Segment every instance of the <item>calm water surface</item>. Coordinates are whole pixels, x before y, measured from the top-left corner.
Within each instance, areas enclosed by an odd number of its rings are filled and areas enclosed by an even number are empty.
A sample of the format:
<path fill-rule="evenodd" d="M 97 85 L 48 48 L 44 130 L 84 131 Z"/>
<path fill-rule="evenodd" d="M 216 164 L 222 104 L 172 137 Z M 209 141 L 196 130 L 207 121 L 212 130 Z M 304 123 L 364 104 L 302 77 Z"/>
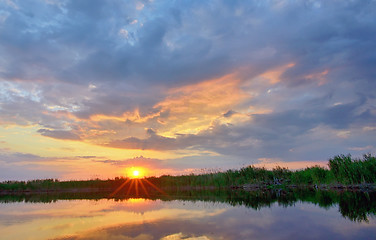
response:
<path fill-rule="evenodd" d="M 365 214 L 351 213 L 355 209 L 362 208 L 358 205 L 361 198 L 356 198 L 355 203 L 331 202 L 325 199 L 318 203 L 313 200 L 307 201 L 296 198 L 292 201 L 281 201 L 281 199 L 264 199 L 259 202 L 255 203 L 254 197 L 247 197 L 243 195 L 226 201 L 208 200 L 203 201 L 196 198 L 191 200 L 157 199 L 151 200 L 141 198 L 85 200 L 86 199 L 59 200 L 46 203 L 39 201 L 30 202 L 2 200 L 0 204 L 0 239 L 116 239 L 120 240 L 131 239 L 141 240 L 158 239 L 168 240 L 175 239 L 339 239 L 376 239 L 376 221 L 372 206 L 364 206 L 366 210 Z M 374 205 L 372 198 L 365 196 L 365 200 Z"/>

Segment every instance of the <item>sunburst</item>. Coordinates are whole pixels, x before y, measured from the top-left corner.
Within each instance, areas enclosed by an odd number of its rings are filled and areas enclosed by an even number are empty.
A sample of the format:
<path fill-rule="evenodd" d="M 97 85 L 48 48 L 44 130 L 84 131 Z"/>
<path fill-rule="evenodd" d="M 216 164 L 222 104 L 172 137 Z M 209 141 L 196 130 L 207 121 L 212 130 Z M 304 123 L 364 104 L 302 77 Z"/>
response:
<path fill-rule="evenodd" d="M 139 197 L 140 191 L 140 189 L 144 192 L 147 197 L 150 197 L 149 193 L 145 185 L 147 185 L 151 187 L 164 195 L 168 196 L 167 195 L 164 191 L 151 182 L 147 179 L 145 177 L 145 170 L 141 168 L 133 168 L 128 170 L 128 172 L 131 177 L 129 178 L 116 189 L 115 191 L 110 194 L 110 197 L 112 197 L 116 194 L 120 192 L 121 190 L 126 191 L 126 196 L 127 196 L 131 193 L 132 189 L 133 189 L 136 194 L 136 197 Z"/>

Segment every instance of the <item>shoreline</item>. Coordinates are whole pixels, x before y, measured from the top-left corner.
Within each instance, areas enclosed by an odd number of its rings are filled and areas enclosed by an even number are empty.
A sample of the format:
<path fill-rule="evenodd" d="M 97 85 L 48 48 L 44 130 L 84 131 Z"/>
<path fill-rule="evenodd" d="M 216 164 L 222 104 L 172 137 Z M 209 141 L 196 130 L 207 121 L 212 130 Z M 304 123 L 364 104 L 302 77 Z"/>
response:
<path fill-rule="evenodd" d="M 163 190 L 170 191 L 168 190 L 189 191 L 216 190 L 235 190 L 254 191 L 277 190 L 286 190 L 303 189 L 310 190 L 333 191 L 344 191 L 367 192 L 376 192 L 376 184 L 371 183 L 359 184 L 311 184 L 303 185 L 287 184 L 260 184 L 249 184 L 230 186 L 190 186 L 170 187 L 160 188 Z M 114 192 L 115 189 L 109 188 L 66 188 L 64 189 L 28 189 L 8 190 L 0 189 L 0 195 L 15 195 L 24 194 L 28 195 L 37 194 L 48 194 L 71 193 L 109 193 Z"/>
<path fill-rule="evenodd" d="M 248 191 L 252 191 L 272 189 L 278 190 L 281 189 L 306 189 L 319 190 L 346 191 L 350 191 L 371 192 L 376 191 L 376 184 L 372 183 L 354 184 L 343 184 L 337 183 L 335 184 L 305 184 L 301 185 L 291 184 L 246 184 L 239 186 L 233 186 L 230 188 L 236 189 L 240 189 Z"/>

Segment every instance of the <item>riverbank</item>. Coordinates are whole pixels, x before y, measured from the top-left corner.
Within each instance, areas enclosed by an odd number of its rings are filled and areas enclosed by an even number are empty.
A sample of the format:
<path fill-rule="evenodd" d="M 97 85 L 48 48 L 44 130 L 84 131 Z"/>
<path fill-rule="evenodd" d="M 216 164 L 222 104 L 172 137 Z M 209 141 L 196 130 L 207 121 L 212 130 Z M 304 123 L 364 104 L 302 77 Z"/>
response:
<path fill-rule="evenodd" d="M 229 190 L 259 191 L 276 190 L 292 190 L 296 189 L 301 190 L 312 190 L 335 191 L 342 191 L 365 192 L 376 192 L 376 184 L 367 183 L 361 184 L 351 184 L 347 185 L 341 184 L 310 184 L 304 185 L 288 184 L 270 184 L 260 183 L 258 184 L 247 184 L 236 186 L 224 186 L 220 187 L 216 186 L 190 186 L 168 187 L 160 188 L 160 192 L 182 191 L 186 191 Z M 41 194 L 49 194 L 72 193 L 81 193 L 83 194 L 88 193 L 92 194 L 99 193 L 103 194 L 108 193 L 109 195 L 118 190 L 113 188 L 67 188 L 65 189 L 26 189 L 8 190 L 0 189 L 0 195 L 15 195 L 24 194 L 28 195 Z M 135 189 L 130 189 L 133 190 L 128 192 L 129 188 L 123 188 L 121 192 L 127 192 L 131 195 L 135 195 Z M 147 192 L 148 191 L 153 192 L 158 192 L 158 190 L 148 188 Z M 139 190 L 141 196 L 144 191 Z"/>
<path fill-rule="evenodd" d="M 118 191 L 126 189 L 129 192 L 133 191 L 136 193 L 142 191 L 146 192 L 155 190 L 160 191 L 164 189 L 186 189 L 190 190 L 201 189 L 214 189 L 227 188 L 248 190 L 293 188 L 322 189 L 361 191 L 374 191 L 376 188 L 376 158 L 369 154 L 365 154 L 362 159 L 352 159 L 350 155 L 339 155 L 329 159 L 328 168 L 324 168 L 319 166 L 308 167 L 301 170 L 292 171 L 286 168 L 276 167 L 271 170 L 250 166 L 236 170 L 228 170 L 224 172 L 212 172 L 195 175 L 195 174 L 176 176 L 165 175 L 157 177 L 146 177 L 137 179 L 133 179 L 125 177 L 117 177 L 113 179 L 101 180 L 103 179 L 60 181 L 57 179 L 46 179 L 26 181 L 6 181 L 0 183 L 0 193 L 9 194 L 16 192 L 70 192 L 81 191 L 85 192 L 96 191 Z"/>
<path fill-rule="evenodd" d="M 277 185 L 259 184 L 246 184 L 239 186 L 233 186 L 230 188 L 235 189 L 240 189 L 248 191 L 254 191 L 272 189 L 303 189 L 320 190 L 343 191 L 348 191 L 371 192 L 376 192 L 376 184 L 370 183 L 366 183 L 362 184 L 351 184 L 347 185 L 341 184 L 317 184 L 299 185 L 293 184 L 285 185 L 281 184 Z"/>

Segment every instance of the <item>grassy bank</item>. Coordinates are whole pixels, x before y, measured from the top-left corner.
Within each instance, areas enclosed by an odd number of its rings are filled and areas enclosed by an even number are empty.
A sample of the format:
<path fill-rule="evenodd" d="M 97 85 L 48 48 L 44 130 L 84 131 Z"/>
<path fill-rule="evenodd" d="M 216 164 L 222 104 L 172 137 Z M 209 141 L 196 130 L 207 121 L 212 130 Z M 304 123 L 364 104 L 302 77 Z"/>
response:
<path fill-rule="evenodd" d="M 348 155 L 339 155 L 329 159 L 328 168 L 324 168 L 319 166 L 308 167 L 302 170 L 292 171 L 286 168 L 277 167 L 271 170 L 250 166 L 237 170 L 229 170 L 225 172 L 218 172 L 198 175 L 170 176 L 162 176 L 158 178 L 148 178 L 153 182 L 159 186 L 168 186 L 172 187 L 189 186 L 212 186 L 216 187 L 231 186 L 241 186 L 247 184 L 264 185 L 269 186 L 292 185 L 300 186 L 301 185 L 315 185 L 330 184 L 335 185 L 337 184 L 348 185 L 372 183 L 376 183 L 376 158 L 370 154 L 365 154 L 362 159 L 355 159 Z"/>
<path fill-rule="evenodd" d="M 352 185 L 357 184 L 376 183 L 376 158 L 370 154 L 365 154 L 362 159 L 355 159 L 348 155 L 339 155 L 329 159 L 328 168 L 317 166 L 309 167 L 305 169 L 296 171 L 292 171 L 286 168 L 277 167 L 271 170 L 250 166 L 237 170 L 229 170 L 225 172 L 217 172 L 195 175 L 172 176 L 166 175 L 158 177 L 148 177 L 141 180 L 149 183 L 143 186 L 147 190 L 154 189 L 153 185 L 163 189 L 176 188 L 199 187 L 212 187 L 219 188 L 235 186 L 254 185 L 270 187 L 277 186 L 298 186 L 330 184 Z M 0 183 L 0 191 L 4 192 L 23 191 L 67 191 L 71 189 L 81 189 L 85 191 L 98 191 L 115 189 L 123 187 L 132 182 L 127 178 L 118 178 L 103 180 L 98 179 L 94 180 L 78 181 L 60 181 L 56 179 L 51 179 L 27 181 L 8 181 Z"/>

